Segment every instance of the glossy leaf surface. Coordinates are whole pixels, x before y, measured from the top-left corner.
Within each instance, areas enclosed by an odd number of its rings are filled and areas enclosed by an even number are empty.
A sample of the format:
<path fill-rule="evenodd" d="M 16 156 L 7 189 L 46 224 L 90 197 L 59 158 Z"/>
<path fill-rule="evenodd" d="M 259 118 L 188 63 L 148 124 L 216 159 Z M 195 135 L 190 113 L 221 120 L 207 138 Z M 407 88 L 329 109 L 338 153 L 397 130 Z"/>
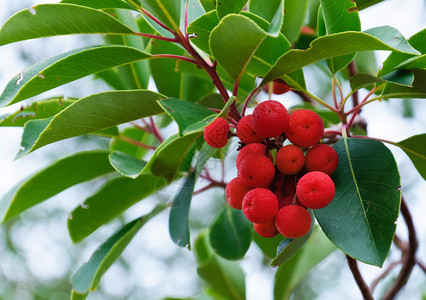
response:
<path fill-rule="evenodd" d="M 1 200 L 1 207 L 7 208 L 2 217 L 3 221 L 7 220 L 63 191 L 77 184 L 78 184 L 115 171 L 108 162 L 108 151 L 95 151 L 81 152 L 59 160 L 42 170 L 31 176 L 18 186 L 16 191 L 5 196 Z"/>
<path fill-rule="evenodd" d="M 132 30 L 124 25 L 108 14 L 92 8 L 69 4 L 41 4 L 33 7 L 33 13 L 28 9 L 19 12 L 9 18 L 0 30 L 0 46 L 24 40 L 60 35 L 79 34 L 133 34 Z"/>
<path fill-rule="evenodd" d="M 215 290 L 218 294 L 226 299 L 238 300 L 242 300 L 246 299 L 245 284 L 245 277 L 243 271 L 237 262 L 232 261 L 228 261 L 215 254 L 210 244 L 207 232 L 203 231 L 196 240 L 194 246 L 194 252 L 199 266 L 198 266 L 197 271 L 200 277 Z"/>
<path fill-rule="evenodd" d="M 394 236 L 396 226 L 395 222 L 398 217 L 401 197 L 400 188 L 400 179 L 396 163 L 390 150 L 380 142 L 367 139 L 352 139 L 344 137 L 333 146 L 339 155 L 338 168 L 332 176 L 336 189 L 336 193 L 332 202 L 326 207 L 315 211 L 316 218 L 327 236 L 337 247 L 353 258 L 372 265 L 381 266 L 386 258 Z"/>
<path fill-rule="evenodd" d="M 210 228 L 209 236 L 211 245 L 215 252 L 226 259 L 233 260 L 243 259 L 251 243 L 252 237 L 252 231 L 253 225 L 244 215 L 241 210 L 237 210 L 226 204 L 225 208 L 214 221 Z"/>
<path fill-rule="evenodd" d="M 373 28 L 365 32 L 347 32 L 332 34 L 315 39 L 307 50 L 301 50 L 293 49 L 287 52 L 279 58 L 277 62 L 265 76 L 262 82 L 264 84 L 274 79 L 282 76 L 306 66 L 325 59 L 365 50 L 387 50 L 408 53 L 418 54 L 418 51 L 411 47 L 396 29 L 387 26 Z M 349 39 L 352 43 L 346 43 Z"/>
<path fill-rule="evenodd" d="M 310 238 L 299 252 L 297 253 L 291 258 L 278 267 L 275 277 L 274 292 L 274 300 L 279 300 L 290 299 L 291 293 L 298 284 L 302 282 L 312 269 L 322 261 L 337 248 L 329 241 L 322 231 L 316 228 Z"/>
<path fill-rule="evenodd" d="M 128 63 L 150 58 L 151 55 L 140 51 L 134 48 L 122 46 L 95 46 L 91 47 L 74 50 L 43 60 L 25 70 L 11 79 L 0 97 L 0 105 L 3 106 L 9 105 L 37 95 L 54 88 L 92 74 L 103 71 L 110 68 Z"/>
<path fill-rule="evenodd" d="M 91 234 L 101 226 L 111 221 L 119 216 L 127 209 L 141 200 L 155 193 L 167 185 L 167 182 L 162 178 L 157 177 L 150 174 L 143 174 L 134 179 L 122 177 L 111 180 L 99 189 L 95 194 L 88 198 L 79 206 L 72 211 L 68 220 L 68 228 L 71 239 L 75 243 L 79 242 Z"/>
<path fill-rule="evenodd" d="M 413 163 L 420 175 L 426 180 L 426 146 L 425 148 L 426 142 L 426 134 L 418 134 L 420 135 L 415 135 L 411 137 L 399 142 L 396 146 L 400 147 L 409 157 Z"/>
<path fill-rule="evenodd" d="M 165 98 L 163 95 L 153 92 L 145 90 L 136 90 L 134 91 L 117 91 L 105 92 L 89 96 L 76 101 L 51 119 L 35 120 L 26 123 L 21 143 L 22 149 L 18 154 L 19 157 L 45 145 L 61 140 L 89 133 L 145 117 L 162 113 L 162 109 L 156 101 Z"/>
<path fill-rule="evenodd" d="M 170 211 L 169 220 L 169 231 L 172 241 L 177 245 L 181 247 L 190 247 L 190 239 L 189 216 L 189 211 L 193 193 L 196 180 L 196 176 L 195 171 L 189 174 L 181 188 L 176 196 L 173 201 L 173 205 Z"/>

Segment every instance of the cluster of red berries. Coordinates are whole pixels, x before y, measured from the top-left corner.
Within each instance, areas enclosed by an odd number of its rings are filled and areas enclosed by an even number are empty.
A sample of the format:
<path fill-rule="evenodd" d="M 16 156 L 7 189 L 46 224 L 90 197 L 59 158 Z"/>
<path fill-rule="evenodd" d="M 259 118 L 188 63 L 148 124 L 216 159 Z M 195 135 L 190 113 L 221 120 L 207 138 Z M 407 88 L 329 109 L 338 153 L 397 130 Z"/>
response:
<path fill-rule="evenodd" d="M 324 134 L 324 126 L 322 120 L 318 114 L 310 110 L 303 109 L 297 110 L 290 115 L 284 106 L 279 101 L 269 100 L 261 103 L 255 108 L 252 115 L 247 115 L 240 119 L 236 128 L 236 134 L 241 141 L 241 146 L 236 161 L 238 176 L 230 181 L 226 188 L 226 195 L 229 203 L 233 208 L 242 210 L 247 219 L 254 223 L 254 228 L 262 237 L 273 237 L 280 233 L 284 236 L 290 238 L 296 238 L 305 235 L 310 229 L 312 222 L 311 215 L 307 209 L 319 209 L 328 205 L 334 197 L 335 189 L 333 181 L 330 177 L 337 167 L 338 161 L 338 154 L 333 148 L 326 144 L 319 143 Z M 204 129 L 204 137 L 207 143 L 213 147 L 218 148 L 225 146 L 228 142 L 230 126 L 224 118 L 219 118 Z M 287 138 L 292 144 L 283 145 Z"/>

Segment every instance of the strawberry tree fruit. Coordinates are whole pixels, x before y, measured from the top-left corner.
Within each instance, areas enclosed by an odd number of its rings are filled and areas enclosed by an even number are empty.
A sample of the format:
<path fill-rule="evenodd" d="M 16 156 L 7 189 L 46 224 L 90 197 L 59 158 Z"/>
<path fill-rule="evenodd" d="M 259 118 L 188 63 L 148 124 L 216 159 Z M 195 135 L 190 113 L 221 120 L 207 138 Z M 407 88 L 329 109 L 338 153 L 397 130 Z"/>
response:
<path fill-rule="evenodd" d="M 228 123 L 225 119 L 221 118 L 218 118 L 214 120 L 214 121 L 204 128 L 204 138 L 207 144 L 214 148 L 221 148 L 225 146 L 228 142 L 228 133 L 230 129 L 230 127 Z"/>
<path fill-rule="evenodd" d="M 281 173 L 285 175 L 294 175 L 300 172 L 303 167 L 305 163 L 305 157 L 303 151 L 298 147 L 294 145 L 287 145 L 278 150 L 275 160 L 276 166 Z"/>
<path fill-rule="evenodd" d="M 262 135 L 269 138 L 278 136 L 282 134 L 287 129 L 288 125 L 289 115 L 287 110 L 280 102 L 273 100 L 269 100 L 262 102 L 256 106 L 253 112 L 253 124 L 254 128 L 258 134 Z"/>
<path fill-rule="evenodd" d="M 272 219 L 272 220 L 266 223 L 254 223 L 253 226 L 255 231 L 261 236 L 266 238 L 270 238 L 274 237 L 279 234 L 279 232 L 275 224 L 275 219 Z"/>
<path fill-rule="evenodd" d="M 279 209 L 275 221 L 276 227 L 280 233 L 284 236 L 288 238 L 297 238 L 305 235 L 308 233 L 311 226 L 312 220 L 310 213 L 304 207 L 297 205 L 288 205 Z"/>
<path fill-rule="evenodd" d="M 241 141 L 242 142 L 246 144 L 254 143 L 258 143 L 262 142 L 265 138 L 265 137 L 257 133 L 258 132 L 254 129 L 252 119 L 252 115 L 246 115 L 239 121 L 237 126 L 236 133 L 238 137 Z"/>
<path fill-rule="evenodd" d="M 335 186 L 333 180 L 326 174 L 322 172 L 318 171 L 314 171 L 306 174 L 302 177 L 299 180 L 296 187 L 296 194 L 300 202 L 305 206 L 312 209 L 318 209 L 322 208 L 326 206 L 333 200 L 335 193 Z"/>
<path fill-rule="evenodd" d="M 275 175 L 275 169 L 273 164 L 269 158 L 264 155 L 258 154 L 250 154 L 245 157 L 243 161 L 242 161 L 238 170 L 238 176 L 244 184 L 250 187 L 268 187 L 271 183 Z"/>
<path fill-rule="evenodd" d="M 337 167 L 339 159 L 337 151 L 330 146 L 326 144 L 317 144 L 310 148 L 307 152 L 305 158 L 305 168 L 307 172 L 316 171 L 320 171 L 325 173 L 329 175 L 333 174 Z"/>
<path fill-rule="evenodd" d="M 269 189 L 261 188 L 255 188 L 250 191 L 244 196 L 242 210 L 244 214 L 248 220 L 254 223 L 266 223 L 272 221 L 276 215 L 278 211 L 278 201 L 275 195 Z"/>
<path fill-rule="evenodd" d="M 242 182 L 240 178 L 237 177 L 233 179 L 226 185 L 226 196 L 229 204 L 234 208 L 240 210 L 242 209 L 242 202 L 244 197 L 251 188 L 247 186 Z"/>
<path fill-rule="evenodd" d="M 324 131 L 324 125 L 322 120 L 320 116 L 316 113 L 310 110 L 304 109 L 300 109 L 295 111 L 290 115 L 289 120 L 289 124 L 286 131 L 286 136 L 289 140 L 293 144 L 303 148 L 308 148 L 318 143 L 321 139 L 323 135 Z"/>
<path fill-rule="evenodd" d="M 274 81 L 273 84 L 272 90 L 274 94 L 279 95 L 284 94 L 291 90 L 290 86 L 284 82 L 278 81 Z"/>
<path fill-rule="evenodd" d="M 250 154 L 256 154 L 265 155 L 267 150 L 266 149 L 266 145 L 259 143 L 253 143 L 245 146 L 239 151 L 236 159 L 236 163 L 237 169 L 239 169 L 241 164 L 241 163 L 246 156 Z M 269 153 L 268 156 L 269 158 Z"/>

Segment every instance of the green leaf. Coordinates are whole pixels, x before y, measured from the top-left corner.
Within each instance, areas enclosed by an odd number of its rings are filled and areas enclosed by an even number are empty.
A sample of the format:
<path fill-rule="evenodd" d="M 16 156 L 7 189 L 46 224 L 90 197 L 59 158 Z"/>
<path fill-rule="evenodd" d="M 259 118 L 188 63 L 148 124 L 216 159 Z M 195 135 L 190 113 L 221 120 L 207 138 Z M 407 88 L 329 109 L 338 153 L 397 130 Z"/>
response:
<path fill-rule="evenodd" d="M 326 207 L 315 211 L 316 218 L 327 236 L 333 243 L 348 255 L 360 261 L 381 267 L 386 258 L 394 236 L 396 226 L 395 222 L 398 216 L 401 196 L 400 189 L 400 178 L 394 157 L 388 148 L 378 141 L 366 139 L 352 139 L 344 137 L 333 146 L 339 155 L 338 168 L 332 176 L 336 189 L 335 197 L 331 203 Z"/>
<path fill-rule="evenodd" d="M 173 179 L 182 166 L 190 165 L 192 160 L 192 156 L 187 156 L 196 145 L 196 141 L 202 136 L 202 132 L 196 132 L 190 134 L 179 137 L 180 136 L 174 136 L 173 139 L 165 141 L 165 145 L 155 152 L 152 159 L 152 162 L 148 163 L 147 167 L 150 166 L 151 173 L 155 175 L 164 177 L 169 181 Z"/>
<path fill-rule="evenodd" d="M 0 116 L 0 126 L 10 126 L 23 127 L 28 120 L 43 119 L 51 117 L 55 115 L 73 103 L 76 100 L 57 98 L 53 98 L 55 99 L 51 99 L 34 102 L 27 106 L 20 109 L 16 112 L 6 116 L 2 118 Z"/>
<path fill-rule="evenodd" d="M 160 205 L 148 214 L 134 220 L 124 226 L 109 238 L 93 253 L 88 262 L 81 266 L 71 279 L 74 293 L 74 291 L 80 294 L 86 294 L 87 292 L 96 291 L 99 286 L 101 278 L 105 273 L 118 258 L 140 230 L 149 220 L 160 212 L 166 207 Z"/>
<path fill-rule="evenodd" d="M 188 25 L 187 32 L 191 37 L 191 42 L 207 54 L 211 54 L 210 48 L 209 41 L 210 34 L 214 28 L 218 25 L 220 20 L 217 15 L 216 11 L 211 11 L 198 18 Z"/>
<path fill-rule="evenodd" d="M 393 71 L 397 67 L 415 56 L 412 54 L 392 52 L 385 61 L 382 68 L 379 72 L 379 75 L 382 76 L 387 74 Z M 426 54 L 426 43 L 424 42 L 426 39 L 426 29 L 423 29 L 408 39 L 408 42 L 417 50 L 422 54 Z"/>
<path fill-rule="evenodd" d="M 134 145 L 127 141 L 127 138 L 139 142 L 143 143 L 147 145 L 151 145 L 154 143 L 155 139 L 153 135 L 135 127 L 126 127 L 120 132 L 118 136 L 112 138 L 109 147 L 110 151 L 117 151 L 122 152 L 135 158 L 141 159 L 147 154 L 149 150 L 145 148 L 138 146 Z"/>
<path fill-rule="evenodd" d="M 61 140 L 93 132 L 138 119 L 153 115 L 159 114 L 163 112 L 162 108 L 158 105 L 157 100 L 165 98 L 165 96 L 146 90 L 137 90 L 133 91 L 117 91 L 105 92 L 89 96 L 76 101 L 51 119 L 35 120 L 27 122 L 25 126 L 21 144 L 22 148 L 18 154 L 18 158 L 45 145 Z"/>
<path fill-rule="evenodd" d="M 59 2 L 61 3 L 72 4 L 89 7 L 96 9 L 110 9 L 114 8 L 125 9 L 135 10 L 137 9 L 121 0 L 63 0 Z"/>
<path fill-rule="evenodd" d="M 373 83 L 384 83 L 388 82 L 404 86 L 411 86 L 414 80 L 414 76 L 412 72 L 406 71 L 397 71 L 388 74 L 381 78 L 369 74 L 363 73 L 357 73 L 350 79 L 350 83 L 352 90 L 357 90 Z"/>
<path fill-rule="evenodd" d="M 129 65 L 132 72 L 132 76 L 137 85 L 131 88 L 143 89 L 147 89 L 150 75 L 150 71 L 149 66 L 147 61 L 143 60 L 141 61 L 137 61 Z M 114 11 L 117 19 L 137 33 L 139 29 L 137 21 L 133 14 L 126 10 L 117 9 Z M 127 46 L 141 50 L 145 49 L 146 44 L 145 44 L 143 39 L 139 36 L 133 35 L 121 35 L 125 46 Z"/>
<path fill-rule="evenodd" d="M 312 269 L 322 261 L 337 248 L 329 241 L 322 231 L 316 228 L 311 237 L 300 251 L 287 261 L 282 264 L 277 270 L 275 277 L 274 292 L 274 300 L 279 300 L 290 299 L 291 293 L 298 284 L 302 282 Z"/>
<path fill-rule="evenodd" d="M 179 31 L 180 17 L 181 10 L 181 6 L 182 0 L 141 0 L 142 7 L 148 11 L 160 20 L 164 24 L 175 31 Z"/>
<path fill-rule="evenodd" d="M 382 98 L 426 98 L 426 85 L 424 84 L 426 81 L 426 70 L 420 69 L 414 69 L 410 71 L 414 74 L 414 80 L 411 87 L 404 86 L 391 83 L 387 83 L 380 96 Z"/>
<path fill-rule="evenodd" d="M 265 5 L 265 2 L 262 0 L 249 0 L 249 11 L 259 16 L 269 22 L 271 22 L 276 14 L 277 11 L 282 2 L 282 0 L 272 0 L 268 1 L 268 5 Z"/>
<path fill-rule="evenodd" d="M 210 228 L 209 236 L 211 245 L 215 252 L 224 258 L 230 260 L 238 260 L 243 258 L 251 244 L 252 236 L 252 224 L 244 215 L 241 210 L 234 209 L 226 204 L 224 209 L 213 222 Z"/>
<path fill-rule="evenodd" d="M 261 84 L 265 84 L 270 81 L 306 66 L 325 59 L 365 50 L 387 50 L 408 53 L 418 54 L 418 51 L 412 48 L 397 30 L 388 26 L 374 28 L 364 32 L 347 32 L 332 34 L 315 39 L 307 50 L 303 50 L 293 49 L 287 52 L 280 57 L 275 64 L 265 76 Z M 349 43 L 346 41 L 352 41 Z"/>
<path fill-rule="evenodd" d="M 141 200 L 155 193 L 167 185 L 167 182 L 162 178 L 154 176 L 150 174 L 143 174 L 134 179 L 123 177 L 112 179 L 99 189 L 95 194 L 88 198 L 79 206 L 72 211 L 68 219 L 68 228 L 71 239 L 75 243 L 79 242 L 91 234 L 101 226 L 122 215 L 127 209 Z"/>
<path fill-rule="evenodd" d="M 44 60 L 32 66 L 25 71 L 11 79 L 0 97 L 0 106 L 6 106 L 29 98 L 62 85 L 84 77 L 113 67 L 140 60 L 150 58 L 151 55 L 140 51 L 134 48 L 123 46 L 92 46 L 92 47 L 77 49 Z"/>
<path fill-rule="evenodd" d="M 87 299 L 87 298 L 89 294 L 89 292 L 85 293 L 86 294 L 82 294 L 75 292 L 73 289 L 71 292 L 71 298 L 69 299 L 74 300 L 83 300 Z"/>
<path fill-rule="evenodd" d="M 284 6 L 285 10 L 284 21 L 281 31 L 286 38 L 291 42 L 289 43 L 294 43 L 298 38 L 300 34 L 301 27 L 303 26 L 308 6 L 308 0 L 285 0 L 285 4 Z"/>
<path fill-rule="evenodd" d="M 31 39 L 53 36 L 73 34 L 133 34 L 132 30 L 121 23 L 107 13 L 87 7 L 69 4 L 42 4 L 34 6 L 32 12 L 28 9 L 22 10 L 9 18 L 0 30 L 0 46 L 20 41 Z"/>
<path fill-rule="evenodd" d="M 210 48 L 213 55 L 218 62 L 226 71 L 234 81 L 238 81 L 241 77 L 257 48 L 267 35 L 257 24 L 246 16 L 231 14 L 226 16 L 220 21 L 219 25 L 214 28 L 210 36 Z"/>
<path fill-rule="evenodd" d="M 413 163 L 420 175 L 426 180 L 426 134 L 418 134 L 420 135 L 415 135 L 400 142 L 395 145 L 401 148 L 409 157 Z"/>
<path fill-rule="evenodd" d="M 192 171 L 188 176 L 185 181 L 185 182 L 176 196 L 173 201 L 173 205 L 170 211 L 169 220 L 169 230 L 170 236 L 173 242 L 177 245 L 181 247 L 186 247 L 190 248 L 190 241 L 189 218 L 189 211 L 193 193 L 196 180 L 196 173 Z"/>
<path fill-rule="evenodd" d="M 170 115 L 175 121 L 179 127 L 179 134 L 183 135 L 188 132 L 187 129 L 194 127 L 194 124 L 202 123 L 205 119 L 211 120 L 213 115 L 216 116 L 217 114 L 211 110 L 204 107 L 200 105 L 183 100 L 173 98 L 169 98 L 160 101 L 159 103 L 166 113 Z"/>
<path fill-rule="evenodd" d="M 227 15 L 230 14 L 237 14 L 241 12 L 247 2 L 247 0 L 217 0 L 216 3 L 216 8 L 218 17 L 221 19 Z"/>
<path fill-rule="evenodd" d="M 381 2 L 384 0 L 356 0 L 356 5 L 357 3 L 358 10 L 362 10 L 366 8 Z"/>
<path fill-rule="evenodd" d="M 108 151 L 94 150 L 96 151 L 81 152 L 59 160 L 55 162 L 46 168 L 34 174 L 20 184 L 16 191 L 5 196 L 1 200 L 1 207 L 6 208 L 6 212 L 2 218 L 3 222 L 19 214 L 29 208 L 34 206 L 75 185 L 115 171 L 108 162 Z"/>
<path fill-rule="evenodd" d="M 277 255 L 277 248 L 284 238 L 281 234 L 278 235 L 272 238 L 266 238 L 259 235 L 258 233 L 254 231 L 253 234 L 254 234 L 253 239 L 254 241 L 263 253 L 266 256 L 272 259 Z"/>
<path fill-rule="evenodd" d="M 112 151 L 109 156 L 109 160 L 114 169 L 124 176 L 132 178 L 136 178 L 140 173 L 145 166 L 146 162 L 136 158 L 123 152 L 117 151 Z"/>
<path fill-rule="evenodd" d="M 179 62 L 175 60 L 167 58 L 159 58 L 157 59 L 153 59 L 149 61 L 151 72 L 157 88 L 159 92 L 170 97 L 181 98 L 181 89 L 182 75 L 180 72 L 176 72 L 176 67 Z M 183 55 L 185 51 L 180 47 L 172 43 L 164 41 L 159 40 L 150 44 L 149 52 L 154 55 L 159 54 L 164 54 Z"/>
<path fill-rule="evenodd" d="M 321 11 L 323 15 L 324 22 L 326 33 L 327 35 L 337 33 L 349 31 L 361 31 L 361 26 L 358 11 L 355 2 L 350 0 L 321 0 Z M 334 73 L 345 67 L 352 61 L 356 54 L 354 53 L 331 59 L 327 61 L 330 70 Z"/>
<path fill-rule="evenodd" d="M 426 56 L 424 53 L 424 55 L 413 57 L 396 66 L 395 68 L 398 69 L 409 69 L 420 68 L 425 69 L 426 67 Z"/>
<path fill-rule="evenodd" d="M 237 300 L 242 300 L 246 299 L 245 286 L 245 277 L 241 268 L 237 262 L 232 261 L 228 261 L 216 255 L 210 245 L 207 231 L 202 231 L 194 243 L 194 252 L 199 266 L 197 269 L 198 275 L 207 283 L 212 287 L 214 291 L 226 299 Z"/>
<path fill-rule="evenodd" d="M 311 214 L 312 220 L 311 226 L 309 232 L 305 235 L 301 237 L 293 239 L 289 238 L 284 239 L 279 245 L 277 249 L 277 254 L 270 265 L 275 267 L 280 265 L 295 255 L 304 245 L 308 240 L 314 231 L 315 225 L 314 219 L 313 215 L 312 210 L 309 210 L 310 214 Z"/>

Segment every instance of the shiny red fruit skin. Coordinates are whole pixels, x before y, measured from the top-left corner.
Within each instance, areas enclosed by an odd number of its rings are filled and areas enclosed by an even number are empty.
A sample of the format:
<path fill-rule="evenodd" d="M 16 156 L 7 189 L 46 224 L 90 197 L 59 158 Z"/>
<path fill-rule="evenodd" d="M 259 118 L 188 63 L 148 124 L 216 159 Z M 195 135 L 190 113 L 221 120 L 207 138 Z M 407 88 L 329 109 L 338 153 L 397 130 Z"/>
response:
<path fill-rule="evenodd" d="M 254 223 L 266 223 L 273 220 L 278 211 L 278 201 L 275 195 L 270 190 L 263 188 L 255 188 L 250 191 L 244 196 L 242 210 L 244 214 L 248 220 Z"/>
<path fill-rule="evenodd" d="M 320 171 L 325 173 L 328 175 L 332 175 L 337 168 L 339 159 L 338 154 L 336 150 L 330 146 L 326 144 L 317 144 L 312 147 L 307 151 L 305 159 L 305 168 L 307 172 L 316 171 Z"/>
<path fill-rule="evenodd" d="M 253 112 L 253 118 L 252 116 L 253 124 L 254 128 L 258 134 L 267 137 L 275 137 L 281 135 L 287 129 L 289 117 L 287 109 L 279 102 L 274 100 L 267 100 L 257 105 Z"/>
<path fill-rule="evenodd" d="M 228 202 L 230 206 L 236 209 L 241 210 L 242 208 L 242 202 L 244 197 L 251 188 L 245 185 L 240 179 L 240 178 L 237 177 L 233 179 L 226 185 L 226 195 Z"/>
<path fill-rule="evenodd" d="M 257 154 L 251 154 L 247 155 L 241 163 L 238 169 L 238 176 L 244 184 L 250 187 L 269 187 L 275 175 L 275 168 L 273 164 L 270 159 L 263 155 Z"/>
<path fill-rule="evenodd" d="M 294 175 L 300 172 L 303 167 L 305 163 L 305 157 L 303 151 L 298 147 L 294 145 L 286 145 L 278 150 L 275 161 L 276 166 L 281 173 L 285 175 Z"/>
<path fill-rule="evenodd" d="M 204 128 L 204 138 L 207 144 L 214 148 L 220 148 L 224 147 L 227 143 L 228 141 L 228 133 L 230 129 L 230 127 L 228 123 L 225 119 L 222 118 L 218 118 L 214 120 L 214 121 Z"/>
<path fill-rule="evenodd" d="M 333 200 L 335 193 L 335 186 L 333 180 L 326 174 L 322 172 L 317 171 L 313 171 L 306 174 L 302 177 L 299 180 L 296 187 L 296 194 L 300 202 L 305 206 L 312 209 L 318 209 L 322 208 L 326 206 Z"/>
<path fill-rule="evenodd" d="M 310 214 L 306 209 L 301 206 L 297 205 L 288 205 L 280 208 L 276 216 L 275 223 L 278 230 L 282 235 L 288 238 L 297 238 L 306 235 L 309 231 L 312 223 L 312 219 Z"/>
<path fill-rule="evenodd" d="M 289 124 L 286 130 L 286 136 L 290 142 L 302 148 L 308 148 L 316 144 L 320 141 L 323 136 L 324 130 L 324 125 L 322 120 L 320 116 L 316 113 L 310 110 L 304 109 L 300 109 L 295 111 L 290 115 L 289 120 Z"/>
<path fill-rule="evenodd" d="M 256 232 L 261 236 L 266 238 L 270 238 L 274 237 L 279 234 L 279 232 L 276 227 L 275 225 L 275 221 L 273 218 L 270 222 L 264 223 L 258 224 L 260 223 L 253 223 L 253 226 Z"/>
<path fill-rule="evenodd" d="M 252 115 L 246 115 L 239 121 L 237 126 L 236 133 L 238 137 L 243 143 L 248 144 L 255 143 L 259 143 L 266 139 L 265 138 L 265 137 L 258 134 L 254 128 L 253 126 L 252 119 Z"/>

